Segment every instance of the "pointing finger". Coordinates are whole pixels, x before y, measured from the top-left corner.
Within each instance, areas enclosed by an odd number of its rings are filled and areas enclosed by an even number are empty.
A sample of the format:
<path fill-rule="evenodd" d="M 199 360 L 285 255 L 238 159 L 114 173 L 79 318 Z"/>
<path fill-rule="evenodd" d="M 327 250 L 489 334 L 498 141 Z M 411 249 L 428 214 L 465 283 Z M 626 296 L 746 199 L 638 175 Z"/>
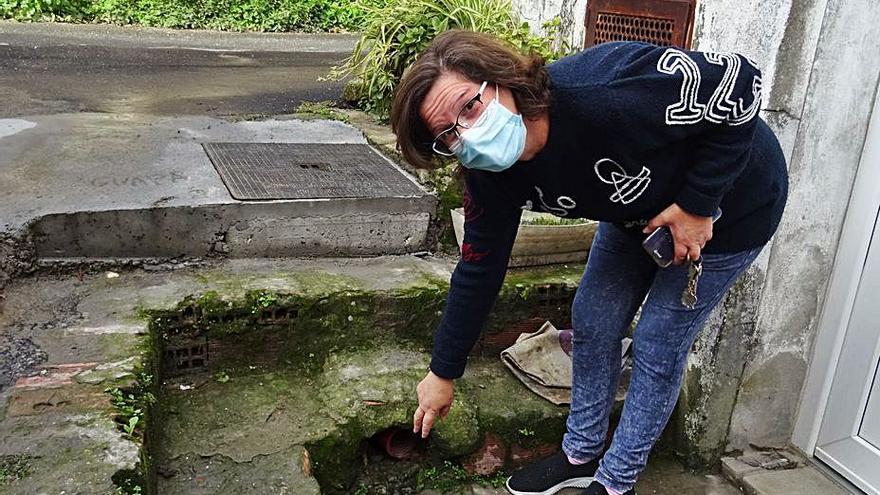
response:
<path fill-rule="evenodd" d="M 421 434 L 422 438 L 427 438 L 433 425 L 435 421 L 436 416 L 436 412 L 432 410 L 428 410 L 424 415 L 422 423 Z"/>
<path fill-rule="evenodd" d="M 413 418 L 413 433 L 417 433 L 422 428 L 423 418 L 425 414 L 424 410 L 419 406 L 415 412 Z"/>

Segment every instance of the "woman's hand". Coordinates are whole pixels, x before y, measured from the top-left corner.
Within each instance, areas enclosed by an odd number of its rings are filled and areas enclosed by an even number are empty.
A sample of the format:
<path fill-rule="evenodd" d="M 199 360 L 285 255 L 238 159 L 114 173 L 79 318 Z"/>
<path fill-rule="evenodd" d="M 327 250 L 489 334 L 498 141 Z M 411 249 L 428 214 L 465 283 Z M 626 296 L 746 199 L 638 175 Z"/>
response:
<path fill-rule="evenodd" d="M 421 437 L 426 439 L 437 417 L 445 418 L 453 401 L 454 380 L 443 378 L 429 372 L 425 378 L 417 385 L 417 393 L 419 405 L 413 417 L 413 432 L 417 433 L 421 430 Z"/>
<path fill-rule="evenodd" d="M 680 264 L 686 259 L 695 260 L 699 259 L 702 250 L 705 245 L 712 237 L 713 222 L 711 217 L 704 217 L 691 214 L 680 208 L 677 204 L 673 204 L 651 220 L 643 232 L 649 234 L 658 228 L 665 225 L 670 228 L 674 241 L 674 264 Z"/>

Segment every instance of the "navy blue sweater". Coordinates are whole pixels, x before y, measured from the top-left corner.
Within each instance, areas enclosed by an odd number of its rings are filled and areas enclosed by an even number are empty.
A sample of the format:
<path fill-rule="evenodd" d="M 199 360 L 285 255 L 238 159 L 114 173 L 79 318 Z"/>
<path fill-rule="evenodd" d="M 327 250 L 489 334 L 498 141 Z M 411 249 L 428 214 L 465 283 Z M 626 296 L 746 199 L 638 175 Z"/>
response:
<path fill-rule="evenodd" d="M 701 53 L 634 42 L 605 43 L 548 65 L 552 94 L 548 141 L 532 160 L 519 162 L 504 172 L 467 171 L 465 178 L 465 232 L 461 258 L 453 274 L 444 315 L 435 335 L 431 370 L 440 377 L 456 378 L 462 375 L 471 350 L 501 287 L 522 209 L 548 212 L 561 217 L 577 217 L 612 222 L 638 236 L 648 221 L 673 203 L 693 214 L 709 217 L 719 206 L 723 214 L 713 228 L 713 239 L 703 248 L 705 253 L 733 252 L 761 246 L 770 239 L 780 220 L 787 195 L 787 173 L 783 154 L 773 133 L 758 115 L 761 101 L 761 73 L 752 61 L 738 54 Z"/>

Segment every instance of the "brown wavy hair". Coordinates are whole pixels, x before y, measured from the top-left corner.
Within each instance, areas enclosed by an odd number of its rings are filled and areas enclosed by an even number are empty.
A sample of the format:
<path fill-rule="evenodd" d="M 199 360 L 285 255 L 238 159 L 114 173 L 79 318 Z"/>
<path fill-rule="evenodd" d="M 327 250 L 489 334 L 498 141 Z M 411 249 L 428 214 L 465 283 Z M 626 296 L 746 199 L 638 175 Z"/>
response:
<path fill-rule="evenodd" d="M 548 109 L 550 100 L 549 78 L 542 59 L 539 55 L 519 53 L 511 46 L 496 37 L 483 33 L 460 30 L 448 30 L 437 36 L 404 74 L 395 92 L 390 118 L 391 127 L 397 138 L 397 145 L 406 161 L 418 168 L 429 169 L 435 168 L 440 162 L 431 148 L 434 137 L 423 121 L 419 111 L 425 97 L 437 79 L 446 71 L 456 72 L 476 82 L 487 81 L 507 87 L 511 90 L 518 110 L 525 119 L 535 119 Z"/>

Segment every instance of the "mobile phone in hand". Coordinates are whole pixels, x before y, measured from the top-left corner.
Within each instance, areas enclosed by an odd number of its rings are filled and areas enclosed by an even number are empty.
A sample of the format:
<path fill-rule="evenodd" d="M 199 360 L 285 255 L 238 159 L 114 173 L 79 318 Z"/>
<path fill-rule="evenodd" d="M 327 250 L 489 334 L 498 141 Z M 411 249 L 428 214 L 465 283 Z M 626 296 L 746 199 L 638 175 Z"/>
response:
<path fill-rule="evenodd" d="M 665 268 L 674 262 L 674 240 L 670 229 L 667 225 L 658 228 L 643 241 L 642 245 L 645 250 L 659 266 Z M 720 208 L 715 211 L 712 217 L 713 223 L 719 219 L 722 213 Z"/>

